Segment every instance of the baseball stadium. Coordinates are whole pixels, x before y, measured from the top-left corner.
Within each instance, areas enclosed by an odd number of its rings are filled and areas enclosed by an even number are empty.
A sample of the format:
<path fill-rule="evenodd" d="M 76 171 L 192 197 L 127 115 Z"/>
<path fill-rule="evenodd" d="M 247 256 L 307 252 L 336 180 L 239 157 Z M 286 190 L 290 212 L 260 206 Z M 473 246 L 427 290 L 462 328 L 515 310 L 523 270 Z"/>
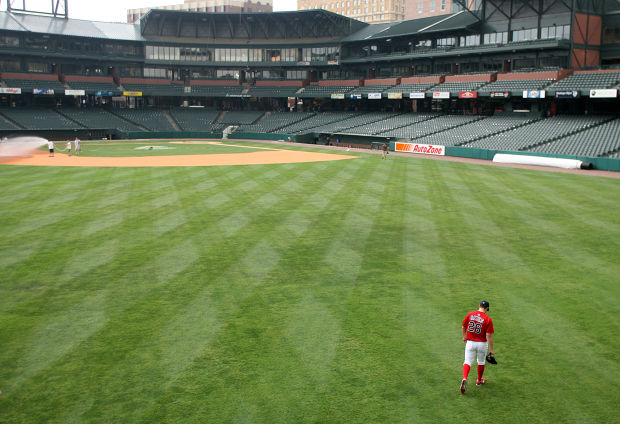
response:
<path fill-rule="evenodd" d="M 150 10 L 132 24 L 70 19 L 68 0 L 52 0 L 50 11 L 29 10 L 24 0 L 0 2 L 0 327 L 0 423 L 461 423 L 484 419 L 498 423 L 608 423 L 617 422 L 620 280 L 620 3 L 616 0 L 454 0 L 449 14 L 372 24 L 323 9 L 276 12 Z M 464 318 L 480 305 L 489 313 L 496 364 L 488 363 L 463 391 Z M 380 4 L 383 0 L 357 0 L 357 5 Z"/>

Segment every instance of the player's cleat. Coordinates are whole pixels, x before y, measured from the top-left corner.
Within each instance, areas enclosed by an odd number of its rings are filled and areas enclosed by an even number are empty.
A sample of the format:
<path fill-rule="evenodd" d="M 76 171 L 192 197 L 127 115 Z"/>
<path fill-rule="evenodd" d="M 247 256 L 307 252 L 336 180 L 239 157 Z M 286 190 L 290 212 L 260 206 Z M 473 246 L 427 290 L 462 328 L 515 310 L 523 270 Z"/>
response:
<path fill-rule="evenodd" d="M 480 386 L 486 383 L 486 379 L 482 378 L 482 379 L 476 381 L 476 386 Z"/>
<path fill-rule="evenodd" d="M 463 379 L 460 386 L 460 390 L 463 395 L 466 391 L 467 385 L 467 380 L 465 379 Z"/>

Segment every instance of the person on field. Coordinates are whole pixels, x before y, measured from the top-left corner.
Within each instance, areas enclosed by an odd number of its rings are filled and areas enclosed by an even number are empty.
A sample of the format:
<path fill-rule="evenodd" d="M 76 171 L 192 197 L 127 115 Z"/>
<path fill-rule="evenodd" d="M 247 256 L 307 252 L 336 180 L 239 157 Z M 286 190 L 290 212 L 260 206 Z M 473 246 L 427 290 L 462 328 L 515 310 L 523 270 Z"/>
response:
<path fill-rule="evenodd" d="M 476 385 L 481 386 L 487 382 L 483 377 L 487 349 L 494 356 L 493 335 L 494 331 L 492 319 L 487 314 L 490 306 L 488 301 L 484 300 L 480 302 L 478 310 L 468 313 L 462 324 L 462 332 L 463 342 L 466 343 L 465 352 L 465 358 L 463 366 L 463 378 L 460 387 L 461 393 L 464 394 L 467 388 L 467 381 L 469 373 L 475 357 L 477 360 L 477 376 Z"/>
<path fill-rule="evenodd" d="M 386 156 L 388 151 L 388 147 L 387 143 L 385 143 L 381 146 L 382 152 L 382 159 L 386 159 Z"/>
<path fill-rule="evenodd" d="M 71 142 L 70 140 L 66 142 L 66 151 L 69 157 L 70 155 L 71 157 Z"/>
<path fill-rule="evenodd" d="M 74 143 L 74 153 L 75 155 L 79 155 L 81 151 L 81 143 L 80 139 L 76 137 L 73 143 Z"/>
<path fill-rule="evenodd" d="M 48 139 L 48 145 L 49 155 L 47 156 L 51 157 L 54 157 L 54 145 L 53 141 L 49 141 Z"/>

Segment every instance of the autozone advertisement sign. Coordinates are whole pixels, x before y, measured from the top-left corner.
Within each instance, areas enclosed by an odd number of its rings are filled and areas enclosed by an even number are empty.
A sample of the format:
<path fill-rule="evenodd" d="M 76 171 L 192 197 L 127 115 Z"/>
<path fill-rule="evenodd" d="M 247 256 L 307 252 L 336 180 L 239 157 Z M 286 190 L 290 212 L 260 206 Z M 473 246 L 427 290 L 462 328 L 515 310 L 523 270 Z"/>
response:
<path fill-rule="evenodd" d="M 441 145 L 432 145 L 412 143 L 395 142 L 395 151 L 398 152 L 416 153 L 420 154 L 437 155 L 445 155 L 445 146 Z"/>

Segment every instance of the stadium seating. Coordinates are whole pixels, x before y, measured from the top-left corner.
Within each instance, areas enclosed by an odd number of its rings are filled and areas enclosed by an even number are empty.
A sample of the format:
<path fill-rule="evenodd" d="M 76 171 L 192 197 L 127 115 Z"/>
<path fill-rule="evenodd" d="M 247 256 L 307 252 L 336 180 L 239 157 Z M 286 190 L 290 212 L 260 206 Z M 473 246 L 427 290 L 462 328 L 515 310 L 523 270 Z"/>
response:
<path fill-rule="evenodd" d="M 87 128 L 94 129 L 117 129 L 125 131 L 142 131 L 139 127 L 103 109 L 98 108 L 94 109 L 73 109 L 72 108 L 59 110 L 59 112 L 74 121 L 77 122 Z"/>
<path fill-rule="evenodd" d="M 613 87 L 620 83 L 620 72 L 576 72 L 576 73 L 549 86 L 548 89 L 555 91 L 572 91 L 576 90 L 580 91 L 584 94 L 592 89 L 603 89 Z"/>
<path fill-rule="evenodd" d="M 466 91 L 475 91 L 486 83 L 482 81 L 467 81 L 465 82 L 446 82 L 435 86 L 431 89 L 427 90 L 427 92 L 447 92 L 456 93 Z"/>
<path fill-rule="evenodd" d="M 279 130 L 283 133 L 292 134 L 299 134 L 311 132 L 323 132 L 319 129 L 327 125 L 343 121 L 359 114 L 356 112 L 325 112 L 321 113 L 313 114 L 306 119 L 291 124 Z"/>
<path fill-rule="evenodd" d="M 395 131 L 399 128 L 406 127 L 410 125 L 418 123 L 427 119 L 430 119 L 437 115 L 423 114 L 412 114 L 410 113 L 398 115 L 391 113 L 381 114 L 382 116 L 380 120 L 360 126 L 349 129 L 347 132 L 362 134 L 376 135 L 378 134 L 391 136 L 390 133 Z"/>
<path fill-rule="evenodd" d="M 516 128 L 534 121 L 537 119 L 530 116 L 491 116 L 478 120 L 440 132 L 418 138 L 414 141 L 425 144 L 452 146 L 456 146 L 470 142 L 474 140 Z"/>
<path fill-rule="evenodd" d="M 194 96 L 215 97 L 242 96 L 243 87 L 234 81 L 223 80 L 221 81 L 213 80 L 215 81 L 206 81 L 196 80 L 190 82 L 191 91 L 187 94 Z"/>
<path fill-rule="evenodd" d="M 51 109 L 37 108 L 19 109 L 13 108 L 2 110 L 2 114 L 24 128 L 36 130 L 50 130 L 73 129 L 81 129 L 85 127 L 73 121 Z"/>
<path fill-rule="evenodd" d="M 70 89 L 85 90 L 86 94 L 94 94 L 97 92 L 113 92 L 114 95 L 119 95 L 121 90 L 114 83 L 111 77 L 92 77 L 77 75 L 65 75 L 65 83 Z"/>
<path fill-rule="evenodd" d="M 211 110 L 207 110 L 200 108 L 175 108 L 170 111 L 171 115 L 175 120 L 181 129 L 185 131 L 212 131 L 213 125 L 220 113 L 219 111 Z"/>
<path fill-rule="evenodd" d="M 252 124 L 244 124 L 239 127 L 238 131 L 249 132 L 261 132 L 268 133 L 273 132 L 284 133 L 288 133 L 286 128 L 314 116 L 314 113 L 300 112 L 272 112 L 267 114 L 264 118 Z"/>
<path fill-rule="evenodd" d="M 405 138 L 411 138 L 415 139 L 432 134 L 470 123 L 476 120 L 482 119 L 482 117 L 476 116 L 448 115 L 444 116 L 420 114 L 412 116 L 420 119 L 406 126 L 385 131 L 377 134 L 383 136 Z"/>
<path fill-rule="evenodd" d="M 513 94 L 521 94 L 522 91 L 529 90 L 542 90 L 555 81 L 551 79 L 521 79 L 519 80 L 499 80 L 483 86 L 478 89 L 479 92 L 487 93 L 509 91 Z"/>
<path fill-rule="evenodd" d="M 394 84 L 375 84 L 361 87 L 357 87 L 348 94 L 356 94 L 367 95 L 370 93 L 380 93 L 387 92 L 390 88 L 394 87 Z"/>
<path fill-rule="evenodd" d="M 9 130 L 18 129 L 19 127 L 14 124 L 6 119 L 6 118 L 2 113 L 3 109 L 0 109 L 0 130 Z"/>
<path fill-rule="evenodd" d="M 552 154 L 584 156 L 594 157 L 607 155 L 613 152 L 617 152 L 620 148 L 620 119 L 614 119 L 599 125 L 588 128 L 578 133 L 564 137 L 558 139 L 549 143 L 538 146 L 528 150 L 528 151 Z"/>
<path fill-rule="evenodd" d="M 31 93 L 35 89 L 50 89 L 55 91 L 53 92 L 64 93 L 65 87 L 62 83 L 58 81 L 58 76 L 54 74 L 42 74 L 26 73 L 22 74 L 14 73 L 3 73 L 3 81 L 8 87 L 17 88 L 21 88 L 23 92 Z"/>
<path fill-rule="evenodd" d="M 301 92 L 297 94 L 297 97 L 304 98 L 330 98 L 332 94 L 337 94 L 339 93 L 346 94 L 356 88 L 356 86 L 330 86 L 310 85 L 306 87 Z"/>
<path fill-rule="evenodd" d="M 147 109 L 115 109 L 114 113 L 124 119 L 132 123 L 151 131 L 177 131 L 164 111 Z"/>
<path fill-rule="evenodd" d="M 407 93 L 420 92 L 424 92 L 437 85 L 431 81 L 430 83 L 409 83 L 397 85 L 388 89 L 387 92 L 389 93 L 394 92 Z"/>
<path fill-rule="evenodd" d="M 464 145 L 470 147 L 498 150 L 518 151 L 530 149 L 541 144 L 546 143 L 596 125 L 608 119 L 608 117 L 590 116 L 557 116 L 539 120 L 531 124 L 519 127 L 515 129 L 480 139 Z"/>
<path fill-rule="evenodd" d="M 222 124 L 230 125 L 234 125 L 251 124 L 258 120 L 262 116 L 264 112 L 262 111 L 228 111 L 223 114 L 219 122 Z"/>
<path fill-rule="evenodd" d="M 284 97 L 295 96 L 297 91 L 302 87 L 290 86 L 253 86 L 248 90 L 247 94 L 252 97 Z"/>

